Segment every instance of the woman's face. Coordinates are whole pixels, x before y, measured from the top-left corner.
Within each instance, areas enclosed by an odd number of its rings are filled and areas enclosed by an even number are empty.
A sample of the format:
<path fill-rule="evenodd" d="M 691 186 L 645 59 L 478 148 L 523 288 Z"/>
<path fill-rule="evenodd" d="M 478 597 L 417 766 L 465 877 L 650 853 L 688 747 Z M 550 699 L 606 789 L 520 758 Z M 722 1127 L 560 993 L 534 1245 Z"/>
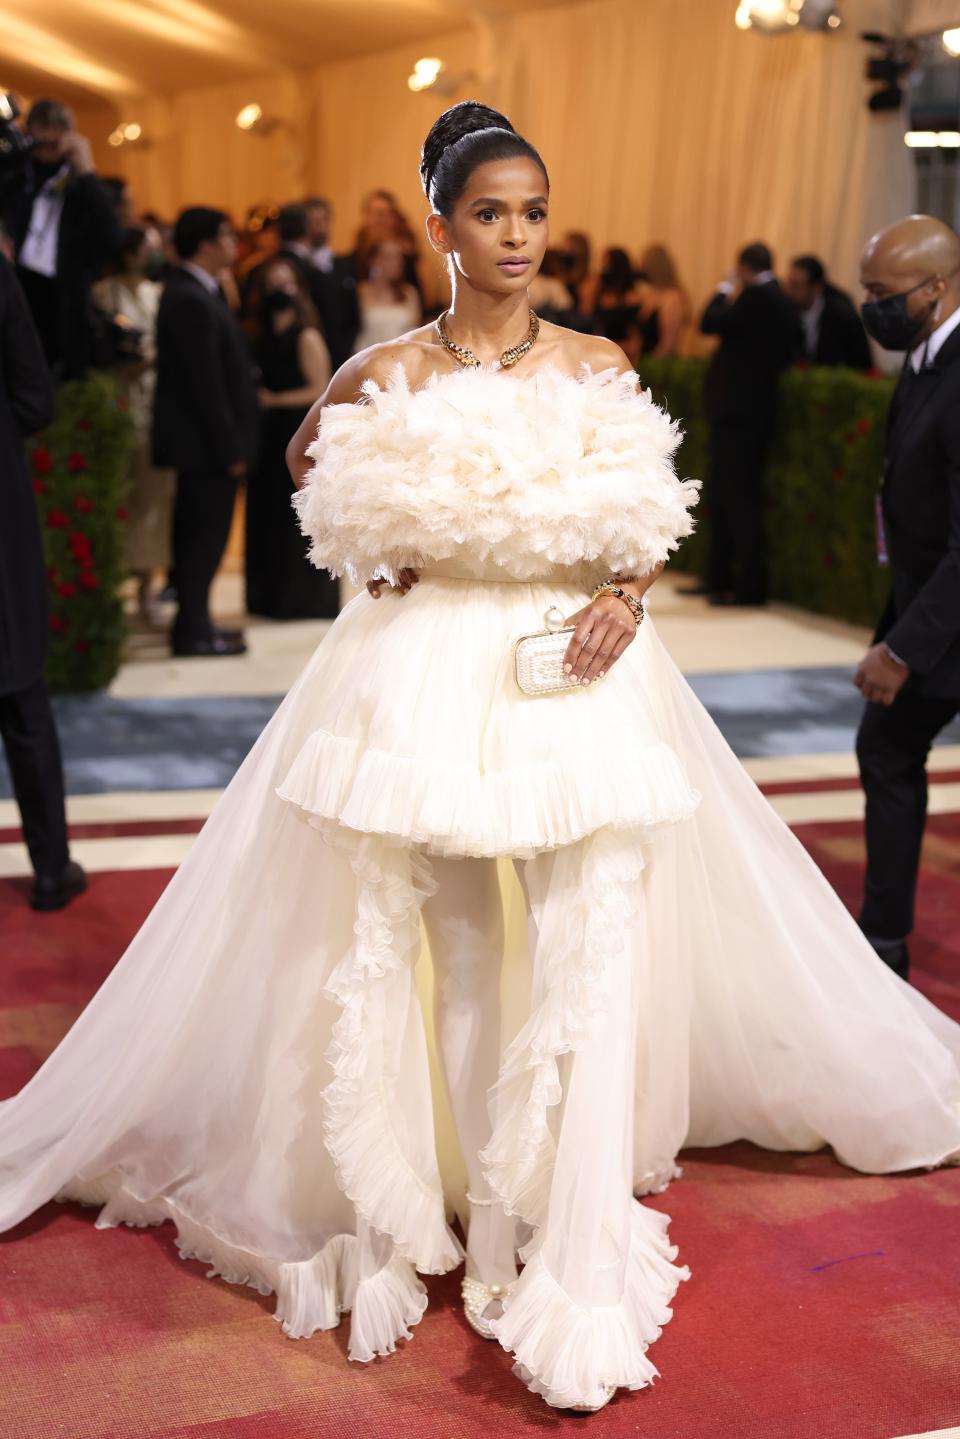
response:
<path fill-rule="evenodd" d="M 451 257 L 459 275 L 477 290 L 498 295 L 524 290 L 538 271 L 548 244 L 546 179 L 540 167 L 526 155 L 481 164 L 473 171 L 450 219 L 431 215 L 427 230 L 434 246 Z"/>
<path fill-rule="evenodd" d="M 278 292 L 284 293 L 296 298 L 299 293 L 299 288 L 297 278 L 291 266 L 284 262 L 279 262 L 271 265 L 266 275 L 264 289 L 267 294 Z"/>
<path fill-rule="evenodd" d="M 396 213 L 391 203 L 384 196 L 370 196 L 364 204 L 363 222 L 369 236 L 375 241 L 380 238 L 396 234 Z"/>
<path fill-rule="evenodd" d="M 405 257 L 402 247 L 395 243 L 382 243 L 377 249 L 372 260 L 370 273 L 372 278 L 382 279 L 391 283 L 395 283 L 403 280 L 405 268 Z"/>

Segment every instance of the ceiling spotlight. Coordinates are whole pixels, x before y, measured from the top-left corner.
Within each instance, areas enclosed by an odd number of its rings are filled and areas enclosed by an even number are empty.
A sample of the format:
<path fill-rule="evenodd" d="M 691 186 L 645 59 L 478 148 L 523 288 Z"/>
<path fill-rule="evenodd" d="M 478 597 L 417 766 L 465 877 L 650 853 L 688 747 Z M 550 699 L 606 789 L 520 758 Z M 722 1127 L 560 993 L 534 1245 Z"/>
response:
<path fill-rule="evenodd" d="M 119 124 L 108 137 L 108 142 L 112 147 L 117 148 L 125 145 L 143 148 L 147 146 L 148 142 L 139 123 L 132 122 Z"/>
<path fill-rule="evenodd" d="M 433 88 L 438 88 L 438 83 L 444 75 L 446 68 L 443 61 L 438 57 L 424 57 L 415 62 L 414 68 L 407 81 L 409 89 L 416 93 Z"/>
<path fill-rule="evenodd" d="M 943 32 L 942 39 L 943 47 L 948 54 L 954 57 L 960 57 L 960 28 L 952 28 Z"/>
<path fill-rule="evenodd" d="M 238 128 L 247 131 L 254 131 L 263 122 L 263 113 L 260 104 L 253 102 L 243 106 L 236 116 L 235 121 Z"/>
<path fill-rule="evenodd" d="M 917 149 L 937 148 L 954 149 L 960 148 L 960 131 L 908 131 L 904 137 L 906 146 Z"/>
<path fill-rule="evenodd" d="M 756 27 L 762 33 L 769 35 L 783 34 L 801 27 L 808 30 L 825 31 L 838 29 L 842 22 L 837 0 L 739 0 L 735 14 L 735 23 L 742 31 Z"/>
<path fill-rule="evenodd" d="M 254 101 L 241 108 L 235 118 L 235 125 L 245 132 L 263 137 L 269 136 L 286 122 L 274 117 L 265 115 L 260 105 Z"/>

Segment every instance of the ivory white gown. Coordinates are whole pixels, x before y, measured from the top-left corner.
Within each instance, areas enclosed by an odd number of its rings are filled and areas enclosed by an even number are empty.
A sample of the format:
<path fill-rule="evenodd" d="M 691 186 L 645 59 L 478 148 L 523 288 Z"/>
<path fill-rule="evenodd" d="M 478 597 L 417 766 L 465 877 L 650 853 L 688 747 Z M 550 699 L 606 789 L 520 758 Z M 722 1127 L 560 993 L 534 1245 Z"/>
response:
<path fill-rule="evenodd" d="M 206 1259 L 224 1278 L 273 1293 L 285 1333 L 304 1338 L 352 1309 L 350 1357 L 389 1353 L 423 1313 L 426 1291 L 416 1275 L 452 1269 L 463 1255 L 448 1225 L 435 1144 L 426 1040 L 413 974 L 433 855 L 523 856 L 537 932 L 530 995 L 490 1097 L 494 1136 L 484 1154 L 490 1185 L 525 1225 L 524 1271 L 498 1326 L 527 1384 L 554 1404 L 599 1402 L 605 1383 L 641 1388 L 657 1373 L 647 1355 L 685 1273 L 666 1237 L 667 1220 L 632 1197 L 665 1187 L 683 1144 L 717 1145 L 742 1137 L 776 1150 L 832 1146 L 843 1163 L 871 1173 L 938 1165 L 960 1151 L 960 1029 L 879 961 L 810 859 L 753 785 L 666 654 L 649 619 L 604 681 L 547 698 L 526 698 L 513 682 L 512 645 L 553 605 L 575 612 L 599 574 L 650 569 L 688 532 L 695 487 L 673 476 L 676 431 L 628 376 L 452 373 L 411 394 L 400 375 L 361 404 L 326 410 L 299 509 L 318 563 L 362 582 L 378 570 L 417 565 L 423 577 L 407 596 L 361 594 L 346 607 L 250 754 L 129 950 L 34 1080 L 0 1108 L 0 1228 L 9 1228 L 54 1195 L 103 1205 L 97 1224 L 176 1222 L 181 1253 Z"/>

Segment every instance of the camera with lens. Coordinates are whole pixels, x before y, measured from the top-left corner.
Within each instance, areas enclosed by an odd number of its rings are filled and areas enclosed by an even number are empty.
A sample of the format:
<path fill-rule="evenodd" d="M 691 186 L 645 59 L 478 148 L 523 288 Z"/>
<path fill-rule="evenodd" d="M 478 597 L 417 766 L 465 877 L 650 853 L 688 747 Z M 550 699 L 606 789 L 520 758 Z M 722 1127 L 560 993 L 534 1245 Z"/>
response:
<path fill-rule="evenodd" d="M 23 161 L 33 145 L 33 138 L 17 124 L 22 112 L 16 96 L 8 92 L 0 92 L 0 168 L 10 168 Z"/>

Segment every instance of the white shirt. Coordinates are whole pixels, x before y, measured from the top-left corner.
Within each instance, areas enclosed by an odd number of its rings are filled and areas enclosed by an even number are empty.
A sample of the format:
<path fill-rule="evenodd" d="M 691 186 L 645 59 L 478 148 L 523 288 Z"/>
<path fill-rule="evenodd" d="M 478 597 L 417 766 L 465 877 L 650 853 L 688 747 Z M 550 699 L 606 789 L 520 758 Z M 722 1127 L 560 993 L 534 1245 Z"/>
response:
<path fill-rule="evenodd" d="M 206 270 L 190 261 L 181 261 L 181 267 L 199 281 L 209 293 L 220 295 L 220 286 L 215 276 Z"/>
<path fill-rule="evenodd" d="M 799 313 L 804 333 L 806 355 L 811 358 L 815 356 L 819 339 L 820 324 L 825 305 L 825 299 L 824 295 L 819 295 L 808 309 Z"/>
<path fill-rule="evenodd" d="M 960 307 L 935 329 L 926 341 L 918 345 L 910 352 L 909 363 L 916 374 L 922 369 L 932 365 L 939 350 L 960 323 Z"/>
<path fill-rule="evenodd" d="M 333 250 L 329 244 L 324 244 L 313 249 L 310 253 L 310 257 L 314 266 L 323 272 L 328 274 L 333 272 L 335 258 Z"/>
<path fill-rule="evenodd" d="M 66 161 L 40 188 L 35 196 L 27 231 L 17 258 L 19 266 L 49 278 L 56 277 L 60 227 L 64 202 L 64 182 L 70 170 L 70 162 Z"/>

